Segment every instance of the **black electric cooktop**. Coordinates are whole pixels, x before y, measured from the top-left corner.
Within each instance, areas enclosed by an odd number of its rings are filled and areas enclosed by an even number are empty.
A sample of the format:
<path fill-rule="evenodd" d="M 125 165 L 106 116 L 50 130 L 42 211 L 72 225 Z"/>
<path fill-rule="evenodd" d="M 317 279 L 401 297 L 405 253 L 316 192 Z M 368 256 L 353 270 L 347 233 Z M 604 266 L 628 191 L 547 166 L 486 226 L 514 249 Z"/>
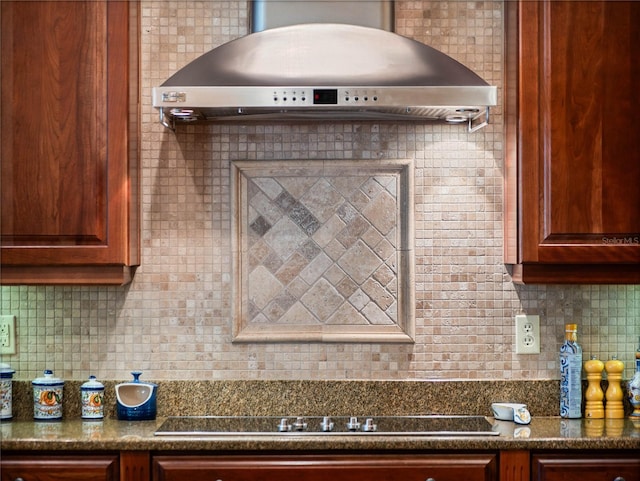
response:
<path fill-rule="evenodd" d="M 154 434 L 158 436 L 201 436 L 278 435 L 289 436 L 312 435 L 361 435 L 434 436 L 472 436 L 499 435 L 498 431 L 493 431 L 491 423 L 484 417 L 480 416 L 344 416 L 283 416 L 179 416 L 167 418 Z"/>

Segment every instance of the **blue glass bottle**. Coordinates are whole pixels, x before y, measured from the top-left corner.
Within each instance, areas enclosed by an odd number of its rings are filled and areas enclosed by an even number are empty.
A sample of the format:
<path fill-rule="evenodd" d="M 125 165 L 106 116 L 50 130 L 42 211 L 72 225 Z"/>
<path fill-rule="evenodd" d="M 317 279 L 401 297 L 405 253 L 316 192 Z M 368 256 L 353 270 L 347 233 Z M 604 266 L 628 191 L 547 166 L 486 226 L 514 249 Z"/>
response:
<path fill-rule="evenodd" d="M 560 416 L 564 418 L 581 418 L 582 394 L 582 381 L 581 377 L 582 363 L 582 350 L 577 341 L 577 324 L 567 324 L 565 327 L 565 339 L 560 349 Z"/>
<path fill-rule="evenodd" d="M 632 379 L 627 383 L 628 391 L 628 397 L 631 405 L 633 409 L 631 416 L 637 419 L 640 415 L 640 337 L 638 341 L 638 346 L 635 354 L 635 358 L 636 368 L 635 373 Z"/>

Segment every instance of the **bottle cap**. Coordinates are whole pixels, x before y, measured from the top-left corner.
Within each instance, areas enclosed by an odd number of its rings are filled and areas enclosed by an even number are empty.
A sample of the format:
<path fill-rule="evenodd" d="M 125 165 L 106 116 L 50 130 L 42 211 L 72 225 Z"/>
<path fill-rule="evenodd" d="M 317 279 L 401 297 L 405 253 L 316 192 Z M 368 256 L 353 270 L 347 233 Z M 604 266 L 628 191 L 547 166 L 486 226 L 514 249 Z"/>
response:
<path fill-rule="evenodd" d="M 565 332 L 577 332 L 577 324 L 566 324 L 565 327 Z"/>

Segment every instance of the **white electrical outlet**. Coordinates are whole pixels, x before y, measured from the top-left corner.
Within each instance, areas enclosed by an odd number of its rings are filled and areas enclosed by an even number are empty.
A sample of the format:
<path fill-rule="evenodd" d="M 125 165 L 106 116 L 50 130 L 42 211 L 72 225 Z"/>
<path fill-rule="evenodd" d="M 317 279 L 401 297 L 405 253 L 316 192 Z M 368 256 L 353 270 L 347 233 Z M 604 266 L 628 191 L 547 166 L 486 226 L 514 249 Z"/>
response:
<path fill-rule="evenodd" d="M 516 315 L 515 320 L 515 327 L 516 333 L 515 337 L 516 349 L 516 354 L 540 354 L 540 336 L 539 315 Z"/>
<path fill-rule="evenodd" d="M 0 318 L 0 354 L 16 354 L 16 343 L 15 328 L 16 324 L 14 315 L 2 315 Z"/>

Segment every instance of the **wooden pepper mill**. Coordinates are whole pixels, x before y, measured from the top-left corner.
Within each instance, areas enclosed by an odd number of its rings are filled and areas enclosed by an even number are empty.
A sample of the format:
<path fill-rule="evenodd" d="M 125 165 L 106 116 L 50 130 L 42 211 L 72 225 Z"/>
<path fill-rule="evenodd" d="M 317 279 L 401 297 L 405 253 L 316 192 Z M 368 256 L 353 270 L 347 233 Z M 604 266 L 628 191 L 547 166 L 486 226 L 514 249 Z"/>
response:
<path fill-rule="evenodd" d="M 606 391 L 606 401 L 605 418 L 612 419 L 617 419 L 624 418 L 624 412 L 623 401 L 624 393 L 621 386 L 622 373 L 624 369 L 624 364 L 613 355 L 612 359 L 605 363 L 605 369 L 607 373 L 608 381 L 608 387 Z"/>
<path fill-rule="evenodd" d="M 596 356 L 592 356 L 590 361 L 585 361 L 584 368 L 587 373 L 588 386 L 585 395 L 586 400 L 585 417 L 595 419 L 603 419 L 605 416 L 604 402 L 603 404 L 604 392 L 601 387 L 602 373 L 605 366 L 603 362 L 597 359 Z"/>

